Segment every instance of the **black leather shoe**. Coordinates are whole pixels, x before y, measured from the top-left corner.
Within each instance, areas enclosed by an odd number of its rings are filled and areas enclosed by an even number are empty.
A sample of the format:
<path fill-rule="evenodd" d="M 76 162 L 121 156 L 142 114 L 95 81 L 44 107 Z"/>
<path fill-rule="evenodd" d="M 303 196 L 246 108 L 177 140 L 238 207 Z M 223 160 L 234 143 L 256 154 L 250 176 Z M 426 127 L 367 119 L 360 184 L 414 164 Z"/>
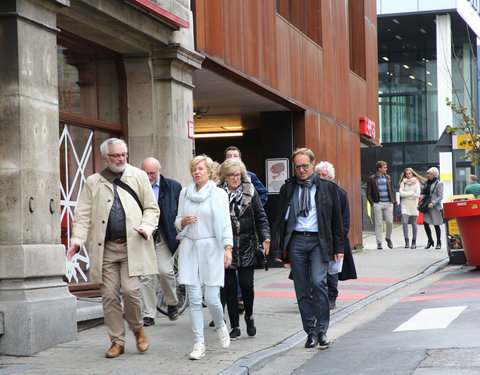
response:
<path fill-rule="evenodd" d="M 392 239 L 386 239 L 387 245 L 390 249 L 393 249 L 393 244 L 391 240 Z"/>
<path fill-rule="evenodd" d="M 441 249 L 441 243 L 442 242 L 438 241 L 435 247 L 435 249 Z"/>
<path fill-rule="evenodd" d="M 377 249 L 380 250 L 384 249 L 382 247 L 382 243 L 378 243 L 377 245 Z"/>
<path fill-rule="evenodd" d="M 177 320 L 179 315 L 178 313 L 178 309 L 176 305 L 174 306 L 168 306 L 167 310 L 168 316 L 171 321 L 173 321 Z"/>
<path fill-rule="evenodd" d="M 146 317 L 144 317 L 143 320 L 144 323 L 142 324 L 145 326 L 151 326 L 155 324 L 154 318 Z"/>
<path fill-rule="evenodd" d="M 321 333 L 319 334 L 318 335 L 318 344 L 320 349 L 325 349 L 329 346 L 330 342 L 327 337 L 325 333 Z"/>
<path fill-rule="evenodd" d="M 425 249 L 428 249 L 434 245 L 434 243 L 430 241 L 428 241 L 426 247 L 425 245 Z"/>
<path fill-rule="evenodd" d="M 309 334 L 305 343 L 305 348 L 313 348 L 317 346 L 318 345 L 317 336 L 313 334 Z"/>
<path fill-rule="evenodd" d="M 406 249 L 410 248 L 409 243 L 409 239 L 407 238 L 405 238 L 405 247 Z M 412 243 L 413 245 L 413 240 Z"/>
<path fill-rule="evenodd" d="M 412 240 L 411 247 L 409 248 L 413 249 L 416 249 L 416 240 Z"/>

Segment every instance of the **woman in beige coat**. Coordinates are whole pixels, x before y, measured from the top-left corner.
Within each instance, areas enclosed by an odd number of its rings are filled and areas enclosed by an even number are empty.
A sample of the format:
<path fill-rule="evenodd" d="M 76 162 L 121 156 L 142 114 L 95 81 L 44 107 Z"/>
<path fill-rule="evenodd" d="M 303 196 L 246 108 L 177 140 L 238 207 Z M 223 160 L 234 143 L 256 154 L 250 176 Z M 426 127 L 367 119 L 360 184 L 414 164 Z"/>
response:
<path fill-rule="evenodd" d="M 405 243 L 405 248 L 416 249 L 416 239 L 418 230 L 417 227 L 417 221 L 418 211 L 417 209 L 418 199 L 420 195 L 421 185 L 425 180 L 417 174 L 412 168 L 406 168 L 403 172 L 400 179 L 400 192 L 401 204 L 402 220 Z M 411 246 L 409 246 L 408 224 L 412 224 L 412 239 Z"/>

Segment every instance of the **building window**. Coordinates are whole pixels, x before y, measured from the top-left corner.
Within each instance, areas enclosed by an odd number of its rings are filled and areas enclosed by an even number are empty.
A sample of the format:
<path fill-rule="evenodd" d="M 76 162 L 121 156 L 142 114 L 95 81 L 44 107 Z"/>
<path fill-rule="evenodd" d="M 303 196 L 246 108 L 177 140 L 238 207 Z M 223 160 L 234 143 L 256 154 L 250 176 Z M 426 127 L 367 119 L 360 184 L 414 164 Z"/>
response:
<path fill-rule="evenodd" d="M 57 49 L 58 85 L 59 117 L 60 188 L 61 194 L 61 242 L 68 248 L 70 244 L 71 228 L 75 210 L 81 191 L 88 176 L 103 169 L 104 164 L 98 148 L 102 141 L 110 137 L 125 137 L 125 82 L 121 56 L 102 47 L 68 34 L 62 33 L 58 36 Z M 90 263 L 87 247 L 83 246 L 81 250 L 68 265 L 66 275 L 71 292 L 77 292 L 83 287 L 75 284 L 88 283 L 89 277 L 88 271 Z"/>
<path fill-rule="evenodd" d="M 322 27 L 321 18 L 322 14 L 321 9 L 321 0 L 277 0 L 277 12 L 292 24 L 316 43 L 321 46 L 322 44 Z"/>
<path fill-rule="evenodd" d="M 366 45 L 365 39 L 364 0 L 348 0 L 348 14 L 349 36 L 349 51 L 350 69 L 364 79 L 366 79 L 366 57 L 365 53 Z"/>

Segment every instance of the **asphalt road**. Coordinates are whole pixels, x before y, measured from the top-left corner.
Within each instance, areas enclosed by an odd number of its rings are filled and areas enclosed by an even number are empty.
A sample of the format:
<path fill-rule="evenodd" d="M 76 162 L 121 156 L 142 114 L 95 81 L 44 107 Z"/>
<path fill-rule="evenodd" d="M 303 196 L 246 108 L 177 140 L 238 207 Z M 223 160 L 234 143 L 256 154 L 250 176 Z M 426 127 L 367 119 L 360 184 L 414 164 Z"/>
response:
<path fill-rule="evenodd" d="M 299 345 L 281 358 L 267 365 L 254 374 L 263 375 L 278 373 L 289 374 L 350 374 L 361 375 L 368 374 L 403 375 L 408 374 L 421 375 L 480 374 L 480 271 L 472 267 L 464 266 L 449 266 L 445 269 L 407 287 L 370 305 L 329 329 L 329 337 L 334 341 L 327 350 L 306 349 Z"/>

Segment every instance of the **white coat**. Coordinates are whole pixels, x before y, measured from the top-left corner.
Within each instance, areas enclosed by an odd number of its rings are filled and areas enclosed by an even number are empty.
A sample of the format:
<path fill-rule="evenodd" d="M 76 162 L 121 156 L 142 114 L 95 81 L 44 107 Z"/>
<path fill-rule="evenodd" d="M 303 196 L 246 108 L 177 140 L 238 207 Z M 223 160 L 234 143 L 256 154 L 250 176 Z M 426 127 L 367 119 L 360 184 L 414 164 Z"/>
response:
<path fill-rule="evenodd" d="M 196 193 L 196 186 L 193 182 L 187 187 L 182 189 L 179 199 L 178 210 L 175 226 L 180 233 L 177 237 L 180 241 L 178 249 L 178 275 L 180 284 L 217 286 L 224 287 L 224 255 L 226 245 L 233 246 L 233 238 L 230 218 L 228 196 L 224 190 L 216 187 L 211 180 L 205 186 L 200 189 L 199 194 Z M 181 224 L 182 217 L 194 214 L 197 218 L 196 223 L 187 225 L 182 229 Z M 203 189 L 209 190 L 209 194 L 202 194 Z M 203 198 L 197 197 L 201 194 Z"/>
<path fill-rule="evenodd" d="M 151 235 L 157 225 L 159 217 L 159 209 L 151 185 L 145 172 L 135 167 L 126 164 L 121 179 L 135 191 L 144 209 L 143 213 L 132 195 L 120 187 L 116 188 L 125 213 L 126 219 L 127 247 L 129 276 L 149 275 L 158 273 L 154 244 L 152 239 L 147 243 L 140 234 L 132 228 L 143 229 Z M 75 244 L 81 247 L 88 240 L 87 250 L 91 260 L 90 273 L 90 281 L 102 283 L 102 267 L 105 238 L 109 215 L 114 199 L 113 185 L 98 172 L 88 177 L 82 191 L 75 213 L 75 217 L 72 230 L 71 244 Z"/>
<path fill-rule="evenodd" d="M 417 182 L 413 184 L 409 184 L 406 178 L 401 182 L 399 191 L 401 199 L 401 205 L 402 215 L 405 214 L 409 216 L 418 216 L 419 213 L 417 209 L 418 201 L 420 194 L 420 184 L 416 178 L 413 179 Z"/>

